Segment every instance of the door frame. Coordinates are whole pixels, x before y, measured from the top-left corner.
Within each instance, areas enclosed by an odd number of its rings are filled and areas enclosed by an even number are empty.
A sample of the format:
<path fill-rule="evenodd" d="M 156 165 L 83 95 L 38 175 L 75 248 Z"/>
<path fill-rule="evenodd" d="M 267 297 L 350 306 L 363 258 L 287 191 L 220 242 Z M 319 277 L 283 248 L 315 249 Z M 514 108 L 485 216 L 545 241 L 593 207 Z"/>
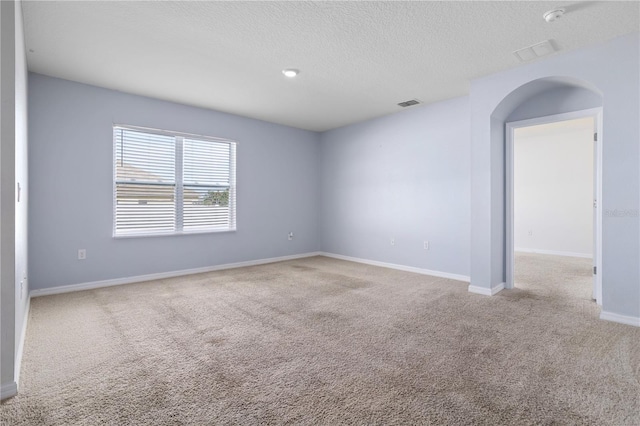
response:
<path fill-rule="evenodd" d="M 510 289 L 514 288 L 515 255 L 514 236 L 514 135 L 515 129 L 519 128 L 589 117 L 594 117 L 595 131 L 597 135 L 595 166 L 595 190 L 596 198 L 594 205 L 595 212 L 594 231 L 595 242 L 593 247 L 594 255 L 594 265 L 596 269 L 594 276 L 594 284 L 593 295 L 598 305 L 602 305 L 602 191 L 603 125 L 602 127 L 603 107 L 582 110 L 545 116 L 524 120 L 507 122 L 505 132 L 506 139 L 505 144 L 505 171 L 506 185 L 505 192 L 506 198 L 505 202 L 506 218 L 506 275 L 505 288 Z"/>

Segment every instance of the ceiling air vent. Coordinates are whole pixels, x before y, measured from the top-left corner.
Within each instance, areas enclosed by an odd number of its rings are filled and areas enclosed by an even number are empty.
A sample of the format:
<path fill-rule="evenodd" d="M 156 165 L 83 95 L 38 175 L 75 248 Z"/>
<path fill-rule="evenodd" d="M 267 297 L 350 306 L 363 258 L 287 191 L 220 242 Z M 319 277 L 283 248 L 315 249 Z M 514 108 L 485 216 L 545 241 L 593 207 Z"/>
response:
<path fill-rule="evenodd" d="M 411 99 L 413 100 L 410 100 L 398 103 L 399 106 L 404 108 L 407 107 L 419 104 L 421 103 L 420 101 L 416 99 Z"/>
<path fill-rule="evenodd" d="M 540 57 L 546 56 L 553 53 L 557 50 L 551 40 L 548 40 L 523 48 L 512 53 L 522 62 L 527 62 Z"/>

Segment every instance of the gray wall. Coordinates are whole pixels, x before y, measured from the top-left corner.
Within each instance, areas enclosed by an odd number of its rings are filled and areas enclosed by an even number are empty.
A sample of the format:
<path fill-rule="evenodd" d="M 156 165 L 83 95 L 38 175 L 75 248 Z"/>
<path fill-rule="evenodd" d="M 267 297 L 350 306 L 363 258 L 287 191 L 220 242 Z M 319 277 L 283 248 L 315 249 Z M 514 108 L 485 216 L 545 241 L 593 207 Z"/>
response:
<path fill-rule="evenodd" d="M 0 152 L 1 188 L 0 207 L 1 211 L 0 230 L 0 270 L 1 304 L 0 333 L 1 337 L 0 350 L 0 383 L 4 390 L 16 383 L 19 372 L 19 364 L 15 358 L 19 356 L 28 300 L 28 281 L 22 279 L 27 269 L 27 90 L 27 76 L 21 2 L 4 1 L 0 3 L 1 83 L 1 118 Z M 20 202 L 17 202 L 16 186 L 19 182 L 21 187 Z"/>
<path fill-rule="evenodd" d="M 465 276 L 469 276 L 469 177 L 470 173 L 469 142 L 469 117 L 468 98 L 464 97 L 425 106 L 416 107 L 388 116 L 323 133 L 321 137 L 321 199 L 320 232 L 323 251 L 365 259 L 398 264 Z M 431 248 L 427 251 L 423 248 L 423 240 L 428 240 Z M 395 245 L 391 247 L 390 240 L 395 237 Z"/>
<path fill-rule="evenodd" d="M 581 85 L 603 95 L 603 195 L 602 206 L 604 210 L 634 210 L 639 208 L 639 165 L 637 161 L 640 144 L 638 121 L 640 115 L 639 96 L 639 34 L 635 33 L 590 48 L 578 50 L 472 81 L 470 97 L 472 122 L 471 129 L 472 162 L 471 235 L 471 285 L 488 288 L 504 281 L 504 161 L 498 156 L 493 157 L 487 153 L 504 149 L 504 138 L 496 128 L 502 129 L 506 118 L 519 104 L 548 89 L 548 80 L 564 81 L 571 85 Z M 639 223 L 638 216 L 610 217 L 605 216 L 603 222 L 603 311 L 640 318 L 640 276 L 637 265 L 640 258 Z M 552 114 L 553 105 L 547 103 L 548 108 L 542 115 Z"/>
<path fill-rule="evenodd" d="M 36 289 L 209 266 L 318 251 L 318 154 L 319 134 L 218 112 L 132 95 L 30 73 L 29 85 L 30 143 L 29 155 L 31 191 L 29 221 L 30 278 L 32 289 Z M 237 232 L 120 239 L 112 239 L 113 196 L 112 191 L 112 123 L 134 125 L 229 138 L 239 142 L 237 153 Z M 79 248 L 87 249 L 87 260 L 76 260 Z M 293 241 L 286 240 L 288 231 L 296 233 Z"/>
<path fill-rule="evenodd" d="M 564 85 L 560 85 L 531 97 L 516 107 L 514 111 L 510 113 L 506 120 L 507 122 L 516 121 L 539 117 L 546 115 L 552 115 L 600 107 L 602 106 L 602 97 L 591 91 L 581 87 L 573 87 Z"/>

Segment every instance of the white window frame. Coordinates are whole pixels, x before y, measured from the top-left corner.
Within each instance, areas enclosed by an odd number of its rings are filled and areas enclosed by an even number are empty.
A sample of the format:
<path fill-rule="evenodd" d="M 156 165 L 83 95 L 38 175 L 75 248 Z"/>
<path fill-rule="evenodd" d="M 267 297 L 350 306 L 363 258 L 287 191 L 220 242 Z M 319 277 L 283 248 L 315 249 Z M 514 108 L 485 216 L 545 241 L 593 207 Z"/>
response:
<path fill-rule="evenodd" d="M 112 127 L 113 149 L 113 172 L 112 179 L 113 187 L 112 191 L 113 199 L 112 237 L 116 239 L 129 238 L 150 237 L 233 232 L 237 231 L 237 190 L 236 186 L 237 150 L 238 142 L 234 140 L 203 135 L 121 124 L 114 123 Z M 121 234 L 116 233 L 117 202 L 116 195 L 117 177 L 116 154 L 116 129 L 122 129 L 171 137 L 175 139 L 175 215 L 174 231 L 144 231 Z M 183 175 L 183 146 L 184 138 L 233 145 L 233 155 L 230 162 L 229 179 L 229 207 L 230 227 L 223 229 L 205 229 L 183 230 L 183 196 L 184 192 Z"/>

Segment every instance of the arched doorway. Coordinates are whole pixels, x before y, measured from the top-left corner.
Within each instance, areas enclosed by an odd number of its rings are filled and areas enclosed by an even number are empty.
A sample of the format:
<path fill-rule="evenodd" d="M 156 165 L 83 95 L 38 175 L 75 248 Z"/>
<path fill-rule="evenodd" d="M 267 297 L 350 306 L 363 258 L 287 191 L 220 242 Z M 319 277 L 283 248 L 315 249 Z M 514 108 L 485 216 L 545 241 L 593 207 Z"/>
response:
<path fill-rule="evenodd" d="M 513 138 L 515 129 L 527 125 L 557 122 L 574 118 L 592 116 L 597 129 L 594 133 L 600 135 L 594 154 L 596 160 L 594 164 L 596 178 L 594 182 L 594 208 L 593 221 L 594 225 L 593 268 L 593 298 L 602 304 L 602 277 L 596 272 L 601 271 L 602 257 L 601 241 L 602 223 L 602 212 L 595 200 L 602 199 L 602 97 L 599 91 L 590 84 L 575 79 L 563 77 L 536 79 L 510 92 L 498 105 L 491 116 L 491 130 L 492 146 L 497 148 L 503 158 L 504 194 L 503 206 L 504 242 L 504 267 L 503 271 L 504 287 L 508 289 L 514 287 L 514 266 L 515 260 L 514 249 L 514 161 Z"/>

